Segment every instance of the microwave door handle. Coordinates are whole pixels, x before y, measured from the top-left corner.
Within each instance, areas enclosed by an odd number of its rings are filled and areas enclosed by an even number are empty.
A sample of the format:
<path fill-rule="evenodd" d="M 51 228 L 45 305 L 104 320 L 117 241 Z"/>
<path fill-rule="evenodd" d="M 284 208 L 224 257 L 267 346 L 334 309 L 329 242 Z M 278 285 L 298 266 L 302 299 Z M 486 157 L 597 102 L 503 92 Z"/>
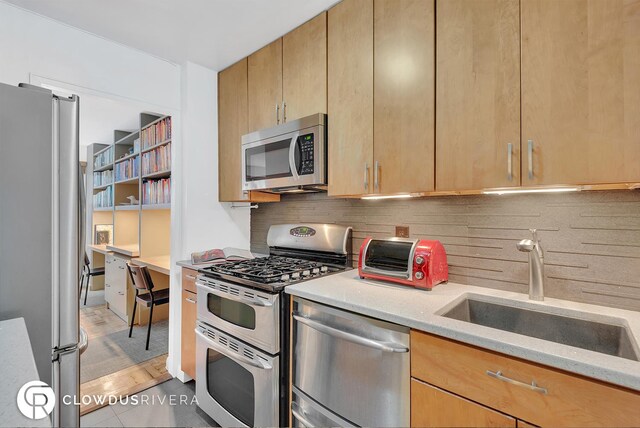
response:
<path fill-rule="evenodd" d="M 296 132 L 293 136 L 291 142 L 289 150 L 289 163 L 293 178 L 297 180 L 299 177 L 297 171 L 297 166 L 295 160 L 295 151 L 298 143 L 299 133 L 300 132 Z"/>

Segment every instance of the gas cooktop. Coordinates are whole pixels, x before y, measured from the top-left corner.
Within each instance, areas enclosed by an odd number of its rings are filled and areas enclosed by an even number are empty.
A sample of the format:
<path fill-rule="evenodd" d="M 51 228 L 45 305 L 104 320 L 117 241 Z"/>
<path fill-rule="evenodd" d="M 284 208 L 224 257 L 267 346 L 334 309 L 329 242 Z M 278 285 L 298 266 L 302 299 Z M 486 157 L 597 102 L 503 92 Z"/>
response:
<path fill-rule="evenodd" d="M 313 278 L 345 270 L 346 267 L 299 258 L 276 256 L 267 256 L 243 261 L 219 263 L 209 267 L 200 269 L 200 273 L 213 278 L 219 278 L 255 287 L 277 291 L 287 285 L 307 279 Z"/>

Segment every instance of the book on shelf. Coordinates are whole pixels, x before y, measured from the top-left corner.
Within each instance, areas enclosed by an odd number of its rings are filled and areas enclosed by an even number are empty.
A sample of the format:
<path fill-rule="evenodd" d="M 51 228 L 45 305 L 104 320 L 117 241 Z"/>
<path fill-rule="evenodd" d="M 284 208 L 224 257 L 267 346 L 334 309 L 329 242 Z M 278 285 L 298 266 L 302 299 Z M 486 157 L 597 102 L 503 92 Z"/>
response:
<path fill-rule="evenodd" d="M 94 208 L 104 208 L 113 206 L 113 186 L 111 186 L 93 195 L 93 204 Z"/>
<path fill-rule="evenodd" d="M 144 205 L 170 204 L 171 200 L 171 180 L 169 177 L 164 179 L 152 180 L 144 181 L 142 185 L 142 200 Z"/>
<path fill-rule="evenodd" d="M 142 154 L 142 174 L 145 175 L 163 171 L 171 170 L 171 143 L 162 146 L 148 152 Z"/>
<path fill-rule="evenodd" d="M 253 254 L 250 251 L 232 247 L 228 247 L 221 249 L 213 249 L 201 252 L 195 252 L 191 254 L 191 263 L 195 265 L 214 262 L 237 261 L 247 260 L 255 258 Z"/>
<path fill-rule="evenodd" d="M 139 163 L 140 165 L 139 157 L 134 157 L 121 162 L 116 163 L 114 168 L 115 172 L 115 180 L 120 181 L 135 178 L 139 176 Z"/>
<path fill-rule="evenodd" d="M 98 187 L 105 186 L 112 183 L 113 181 L 113 171 L 111 170 L 105 170 L 107 171 L 98 172 L 94 172 L 93 177 L 93 185 L 94 187 Z"/>
<path fill-rule="evenodd" d="M 113 147 L 109 147 L 108 149 L 102 152 L 95 156 L 94 161 L 94 168 L 100 168 L 109 164 L 113 163 L 114 155 L 113 151 Z"/>
<path fill-rule="evenodd" d="M 171 139 L 172 131 L 171 117 L 167 117 L 142 130 L 140 135 L 140 139 L 142 144 L 142 148 L 146 149 L 170 139 Z"/>

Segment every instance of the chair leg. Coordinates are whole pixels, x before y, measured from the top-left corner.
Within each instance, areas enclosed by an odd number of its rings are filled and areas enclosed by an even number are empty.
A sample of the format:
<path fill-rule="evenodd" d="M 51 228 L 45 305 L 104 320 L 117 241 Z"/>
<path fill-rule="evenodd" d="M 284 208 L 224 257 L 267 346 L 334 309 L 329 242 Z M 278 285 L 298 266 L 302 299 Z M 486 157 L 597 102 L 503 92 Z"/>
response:
<path fill-rule="evenodd" d="M 149 316 L 148 327 L 146 342 L 146 346 L 145 350 L 147 350 L 149 349 L 149 345 L 150 333 L 152 321 L 152 317 L 154 305 L 152 304 L 150 308 L 150 312 Z"/>
<path fill-rule="evenodd" d="M 90 275 L 85 275 L 86 279 L 85 293 L 84 302 L 84 306 L 86 306 L 87 302 L 88 291 L 90 279 Z"/>
<path fill-rule="evenodd" d="M 134 304 L 131 322 L 130 323 L 129 335 L 128 336 L 130 339 L 132 336 L 132 331 L 135 318 L 135 316 L 137 305 L 137 300 L 134 299 Z"/>

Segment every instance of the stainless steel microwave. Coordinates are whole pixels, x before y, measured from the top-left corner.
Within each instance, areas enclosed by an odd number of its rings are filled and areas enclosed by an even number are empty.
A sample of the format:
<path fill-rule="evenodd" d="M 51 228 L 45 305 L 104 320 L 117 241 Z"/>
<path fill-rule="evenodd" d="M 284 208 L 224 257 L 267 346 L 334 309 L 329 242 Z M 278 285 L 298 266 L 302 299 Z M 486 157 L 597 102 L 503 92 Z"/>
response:
<path fill-rule="evenodd" d="M 315 114 L 303 118 L 282 124 L 275 127 L 254 132 L 242 137 L 242 190 L 258 190 L 279 193 L 326 190 L 327 178 L 327 165 L 326 114 Z"/>

